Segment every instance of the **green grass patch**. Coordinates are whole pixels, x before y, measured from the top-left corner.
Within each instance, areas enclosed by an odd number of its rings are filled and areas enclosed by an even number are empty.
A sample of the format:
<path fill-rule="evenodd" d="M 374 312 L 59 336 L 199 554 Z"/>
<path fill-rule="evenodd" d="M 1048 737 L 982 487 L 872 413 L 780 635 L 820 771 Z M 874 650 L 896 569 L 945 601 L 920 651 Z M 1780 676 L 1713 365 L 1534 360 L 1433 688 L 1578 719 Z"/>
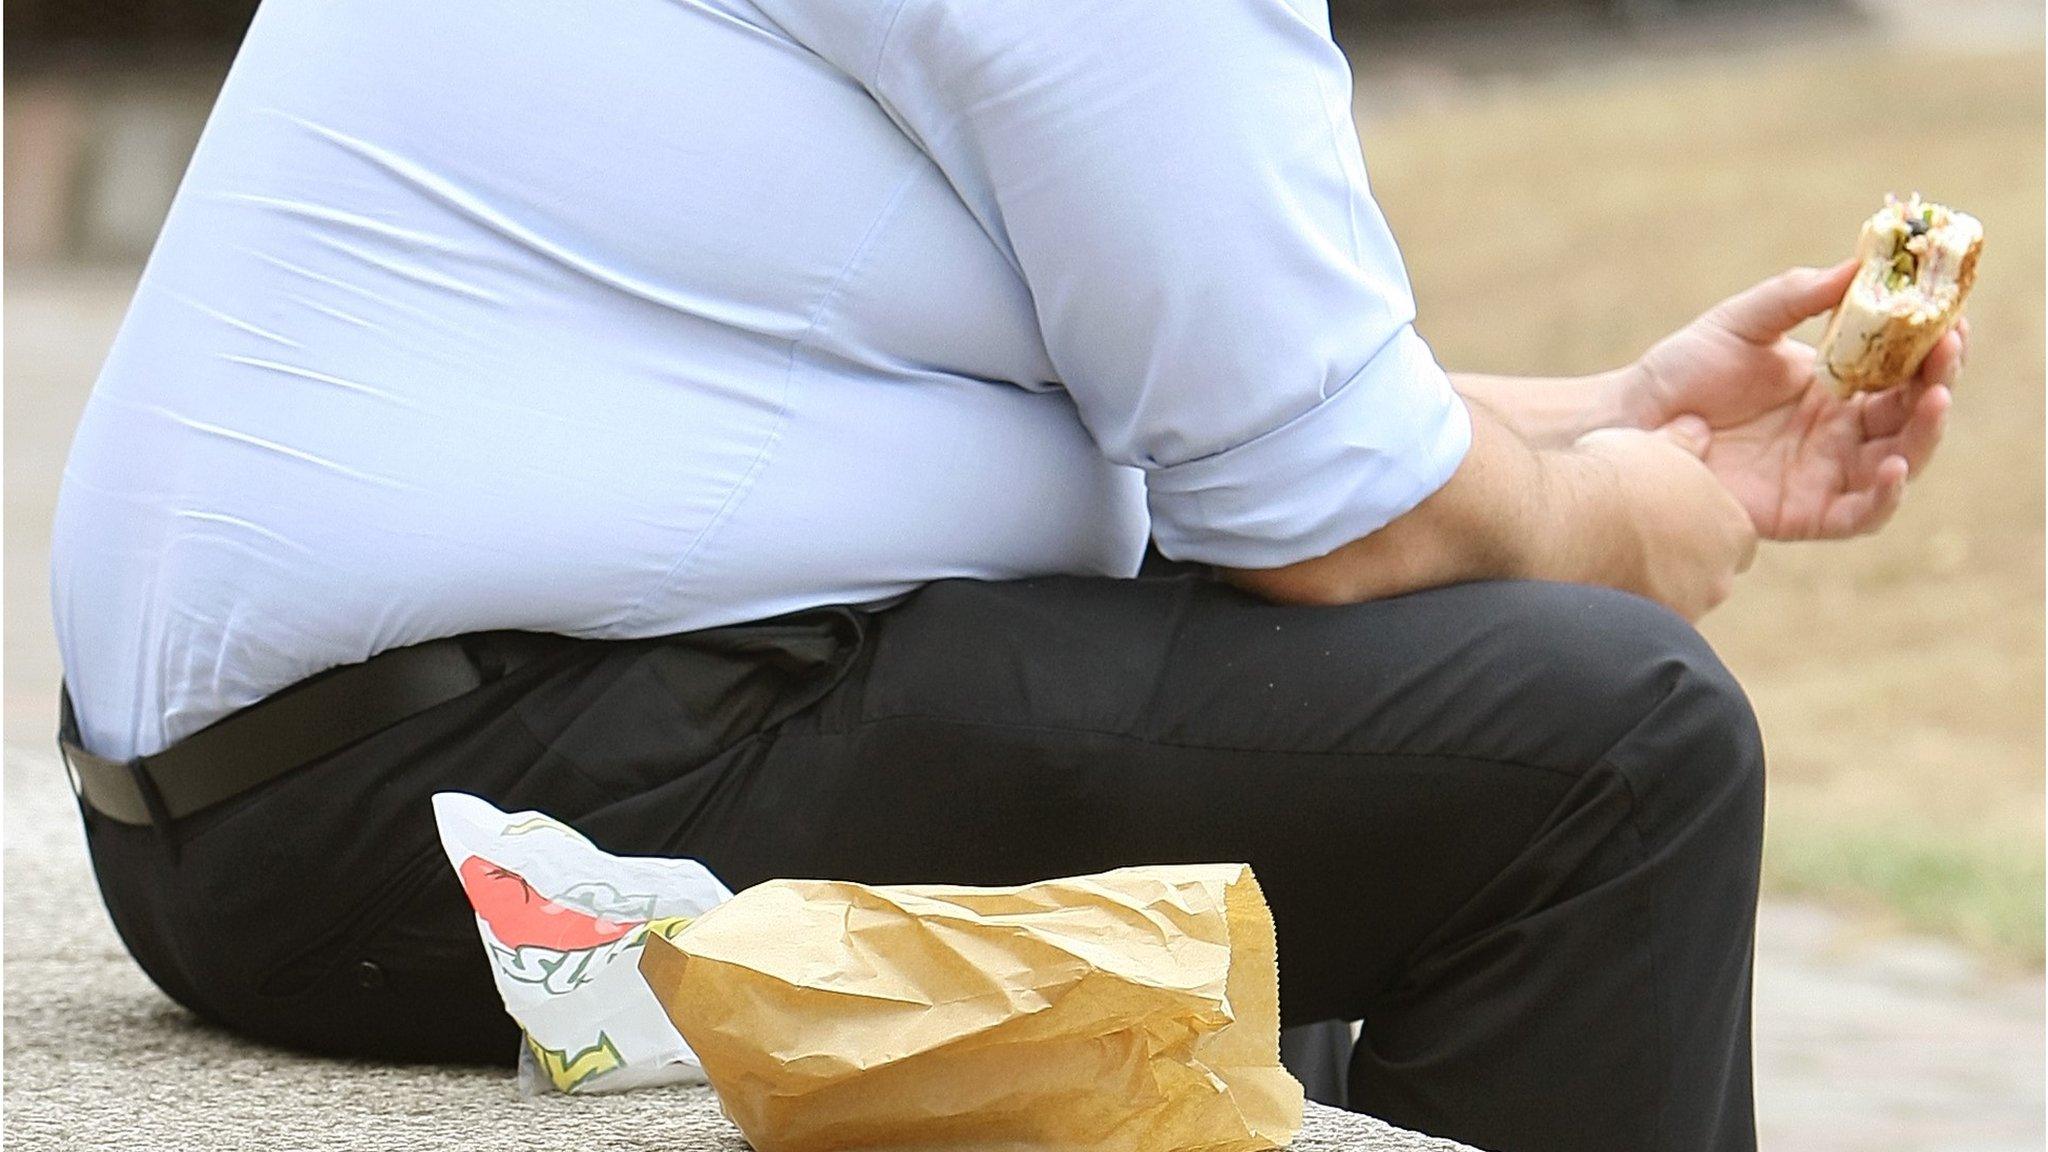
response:
<path fill-rule="evenodd" d="M 1803 894 L 1877 910 L 1910 927 L 1959 940 L 1994 957 L 2036 969 L 2044 958 L 2044 904 L 2048 899 L 2041 846 L 2036 836 L 1993 835 L 1991 830 L 1972 836 L 1943 835 L 1903 823 L 1859 824 L 1774 820 L 1766 839 L 1765 886 L 1771 892 Z"/>

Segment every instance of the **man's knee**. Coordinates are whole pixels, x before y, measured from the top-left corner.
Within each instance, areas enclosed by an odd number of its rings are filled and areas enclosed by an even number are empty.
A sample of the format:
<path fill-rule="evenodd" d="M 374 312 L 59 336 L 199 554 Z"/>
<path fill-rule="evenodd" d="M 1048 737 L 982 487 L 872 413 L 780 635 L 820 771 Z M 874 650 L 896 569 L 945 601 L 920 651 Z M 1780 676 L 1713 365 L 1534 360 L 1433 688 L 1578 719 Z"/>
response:
<path fill-rule="evenodd" d="M 1488 731 L 1485 742 L 1517 758 L 1579 772 L 1604 766 L 1622 773 L 1651 822 L 1714 810 L 1724 831 L 1751 838 L 1760 833 L 1764 757 L 1756 717 L 1739 683 L 1695 629 L 1668 609 L 1639 597 L 1602 588 L 1540 583 L 1474 586 L 1472 610 L 1494 621 L 1485 640 L 1491 674 L 1513 684 L 1498 697 L 1502 716 L 1479 721 L 1490 730 L 1508 717 L 1521 731 Z"/>
<path fill-rule="evenodd" d="M 1673 844 L 1695 840 L 1711 844 L 1715 852 L 1752 871 L 1761 849 L 1765 758 L 1758 721 L 1749 699 L 1734 675 L 1692 625 L 1658 605 L 1619 593 L 1601 592 L 1609 622 L 1604 630 L 1607 670 L 1626 727 L 1603 757 L 1627 778 L 1636 802 L 1638 831 L 1649 841 Z"/>

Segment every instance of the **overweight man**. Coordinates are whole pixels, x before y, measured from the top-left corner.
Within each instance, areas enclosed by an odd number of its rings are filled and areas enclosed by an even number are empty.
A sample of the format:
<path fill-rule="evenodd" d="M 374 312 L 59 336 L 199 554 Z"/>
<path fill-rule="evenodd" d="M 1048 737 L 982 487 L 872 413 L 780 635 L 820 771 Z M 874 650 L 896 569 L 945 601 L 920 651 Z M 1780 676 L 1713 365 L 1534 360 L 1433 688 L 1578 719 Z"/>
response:
<path fill-rule="evenodd" d="M 1787 271 L 1731 298 L 1616 372 L 1562 381 L 1447 375 L 1423 337 L 1397 245 L 1370 194 L 1351 115 L 1351 80 L 1320 1 L 614 0 L 598 7 L 499 0 L 267 0 L 235 62 L 76 436 L 55 524 L 54 599 L 68 694 L 65 734 L 96 872 L 121 937 L 156 983 L 199 1016 L 271 1043 L 368 1058 L 509 1061 L 516 1045 L 427 803 L 445 788 L 564 818 L 610 851 L 697 857 L 734 889 L 776 876 L 1003 884 L 1160 861 L 1249 861 L 1275 910 L 1286 1022 L 1364 1021 L 1348 1074 L 1355 1107 L 1499 1152 L 1751 1150 L 1750 975 L 1763 791 L 1759 732 L 1739 686 L 1689 624 L 1728 594 L 1761 539 L 1847 538 L 1882 526 L 1937 443 L 1963 342 L 1950 336 L 1914 381 L 1842 402 L 1813 383 L 1811 350 L 1784 334 L 1840 299 L 1853 266 Z"/>

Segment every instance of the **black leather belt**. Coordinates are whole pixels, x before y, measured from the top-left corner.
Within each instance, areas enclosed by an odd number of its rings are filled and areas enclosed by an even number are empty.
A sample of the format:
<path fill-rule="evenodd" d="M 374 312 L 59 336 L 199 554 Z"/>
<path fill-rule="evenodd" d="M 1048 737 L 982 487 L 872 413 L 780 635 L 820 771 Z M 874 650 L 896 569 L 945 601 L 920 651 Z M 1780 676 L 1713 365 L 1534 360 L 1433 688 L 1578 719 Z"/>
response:
<path fill-rule="evenodd" d="M 156 754 L 127 761 L 111 761 L 82 749 L 67 689 L 62 694 L 59 745 L 75 791 L 89 808 L 110 819 L 132 825 L 161 824 L 188 816 L 330 754 L 412 716 L 474 690 L 489 679 L 459 639 L 450 638 L 387 651 L 367 661 L 330 670 L 228 716 Z"/>
<path fill-rule="evenodd" d="M 67 688 L 62 697 L 59 744 L 75 790 L 87 808 L 122 824 L 163 826 L 220 803 L 527 666 L 587 644 L 646 643 L 688 651 L 688 660 L 670 667 L 681 701 L 710 745 L 771 725 L 818 700 L 842 676 L 860 649 L 870 610 L 830 605 L 769 620 L 641 641 L 581 641 L 554 634 L 511 631 L 476 633 L 386 651 L 362 663 L 331 669 L 228 716 L 151 756 L 114 762 L 82 748 Z"/>

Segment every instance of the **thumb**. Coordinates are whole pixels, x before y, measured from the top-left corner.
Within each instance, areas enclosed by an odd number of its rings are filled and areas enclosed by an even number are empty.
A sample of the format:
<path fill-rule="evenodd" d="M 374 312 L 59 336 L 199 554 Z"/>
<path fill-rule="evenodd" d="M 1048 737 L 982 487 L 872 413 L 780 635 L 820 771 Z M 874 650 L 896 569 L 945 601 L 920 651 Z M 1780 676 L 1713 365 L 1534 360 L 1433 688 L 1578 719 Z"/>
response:
<path fill-rule="evenodd" d="M 1697 458 L 1703 458 L 1711 442 L 1712 434 L 1710 426 L 1700 416 L 1687 414 L 1679 417 L 1658 429 L 1656 434 L 1662 436 Z"/>
<path fill-rule="evenodd" d="M 1842 299 L 1859 263 L 1854 258 L 1829 268 L 1793 268 L 1761 282 L 1719 303 L 1708 316 L 1741 338 L 1755 343 L 1770 344 L 1803 321 L 1835 307 Z"/>

